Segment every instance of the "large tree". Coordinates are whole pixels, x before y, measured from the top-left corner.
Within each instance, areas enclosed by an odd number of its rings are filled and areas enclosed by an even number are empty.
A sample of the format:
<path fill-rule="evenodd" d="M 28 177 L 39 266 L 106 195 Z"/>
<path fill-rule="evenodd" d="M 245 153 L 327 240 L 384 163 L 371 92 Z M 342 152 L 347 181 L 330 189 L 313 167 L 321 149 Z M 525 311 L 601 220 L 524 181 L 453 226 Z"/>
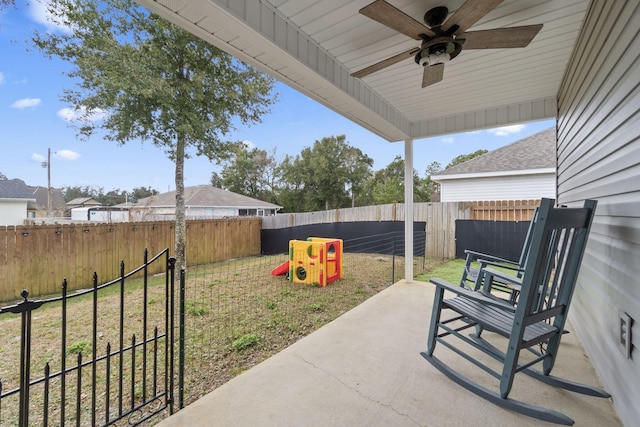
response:
<path fill-rule="evenodd" d="M 366 183 L 372 176 L 373 159 L 362 152 L 359 148 L 353 147 L 347 147 L 343 155 L 343 161 L 347 171 L 346 179 L 351 195 L 351 207 L 356 207 L 356 197 L 362 194 Z"/>
<path fill-rule="evenodd" d="M 425 191 L 428 195 L 429 201 L 439 201 L 440 188 L 440 184 L 439 184 L 431 179 L 431 176 L 440 173 L 442 170 L 442 165 L 438 162 L 434 161 L 428 165 L 425 172 L 424 185 Z"/>
<path fill-rule="evenodd" d="M 270 154 L 265 150 L 254 148 L 249 149 L 246 144 L 239 144 L 235 150 L 231 159 L 224 166 L 219 178 L 214 171 L 211 182 L 214 186 L 219 181 L 222 187 L 236 193 L 245 195 L 250 197 L 272 202 L 275 200 L 276 171 L 278 166 L 275 156 L 275 148 Z"/>
<path fill-rule="evenodd" d="M 227 139 L 235 124 L 250 124 L 258 121 L 276 99 L 271 93 L 274 83 L 273 79 L 244 64 L 199 38 L 138 6 L 131 0 L 50 0 L 49 11 L 54 21 L 70 31 L 63 33 L 37 32 L 33 38 L 35 45 L 48 57 L 58 57 L 71 63 L 73 67 L 69 75 L 76 86 L 64 91 L 62 99 L 75 108 L 79 115 L 78 127 L 81 135 L 87 137 L 99 131 L 105 139 L 121 144 L 133 141 L 148 141 L 162 149 L 175 164 L 176 206 L 176 255 L 179 267 L 186 267 L 185 241 L 184 160 L 190 155 L 204 155 L 216 162 L 227 157 L 232 143 Z"/>
<path fill-rule="evenodd" d="M 448 169 L 457 165 L 465 162 L 480 156 L 489 152 L 485 149 L 479 149 L 472 153 L 461 155 L 459 155 L 452 159 L 451 162 L 447 165 L 445 169 Z"/>
<path fill-rule="evenodd" d="M 404 202 L 404 177 L 405 161 L 399 156 L 395 156 L 392 162 L 383 169 L 376 171 L 373 177 L 367 184 L 367 190 L 371 198 L 371 203 L 376 204 L 401 203 Z M 413 198 L 415 202 L 424 202 L 429 201 L 423 182 L 420 178 L 415 168 L 413 171 L 413 181 L 414 193 Z"/>
<path fill-rule="evenodd" d="M 295 196 L 298 206 L 297 212 L 303 210 L 309 211 L 338 208 L 348 206 L 352 198 L 348 193 L 349 188 L 354 191 L 360 189 L 364 180 L 370 175 L 372 160 L 357 149 L 349 145 L 345 135 L 325 137 L 316 141 L 312 147 L 306 147 L 294 158 L 286 157 L 281 166 L 282 174 L 284 198 L 288 199 Z M 286 200 L 281 203 L 287 207 Z"/>

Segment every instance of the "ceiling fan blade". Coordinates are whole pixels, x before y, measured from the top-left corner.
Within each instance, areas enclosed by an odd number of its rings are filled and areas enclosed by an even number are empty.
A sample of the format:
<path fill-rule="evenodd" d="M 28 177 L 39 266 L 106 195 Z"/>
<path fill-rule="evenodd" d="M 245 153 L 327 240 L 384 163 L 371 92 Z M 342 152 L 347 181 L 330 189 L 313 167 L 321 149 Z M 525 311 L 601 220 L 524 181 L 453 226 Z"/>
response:
<path fill-rule="evenodd" d="M 426 26 L 400 10 L 383 0 L 378 0 L 359 10 L 360 13 L 394 30 L 417 40 L 422 40 L 419 34 L 424 34 L 433 38 L 436 34 Z"/>
<path fill-rule="evenodd" d="M 422 83 L 422 88 L 431 85 L 440 81 L 443 79 L 444 69 L 444 63 L 436 64 L 435 65 L 429 66 L 424 67 Z"/>
<path fill-rule="evenodd" d="M 395 55 L 377 63 L 355 72 L 350 75 L 357 78 L 361 78 L 406 59 L 411 57 L 415 55 L 420 49 L 416 47 L 403 52 L 399 54 Z"/>
<path fill-rule="evenodd" d="M 543 24 L 505 28 L 498 29 L 475 31 L 462 33 L 457 39 L 464 39 L 463 49 L 483 49 L 506 48 L 513 48 L 526 47 L 538 33 L 543 26 Z"/>
<path fill-rule="evenodd" d="M 453 34 L 457 35 L 461 34 L 501 3 L 504 0 L 467 0 L 464 4 L 453 13 L 441 27 L 446 34 L 452 27 L 457 26 Z"/>

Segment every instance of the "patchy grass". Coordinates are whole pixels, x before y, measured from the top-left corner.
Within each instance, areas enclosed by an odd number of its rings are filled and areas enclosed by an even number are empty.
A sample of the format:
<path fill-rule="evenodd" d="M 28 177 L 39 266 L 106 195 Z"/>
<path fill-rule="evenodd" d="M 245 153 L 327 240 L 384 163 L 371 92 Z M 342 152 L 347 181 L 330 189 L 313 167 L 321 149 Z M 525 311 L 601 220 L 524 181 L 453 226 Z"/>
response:
<path fill-rule="evenodd" d="M 343 278 L 325 287 L 292 283 L 281 276 L 274 277 L 270 273 L 287 255 L 254 257 L 192 267 L 187 270 L 185 305 L 185 403 L 188 404 L 346 312 L 401 278 L 404 272 L 403 258 L 395 257 L 395 277 L 391 277 L 393 257 L 379 254 L 348 254 L 344 255 Z M 165 309 L 164 277 L 155 277 L 149 280 L 147 331 L 143 331 L 141 316 L 143 299 L 142 280 L 129 280 L 126 285 L 124 319 L 125 346 L 130 345 L 132 336 L 136 333 L 138 342 L 145 333 L 150 337 L 156 325 L 163 334 Z M 52 372 L 59 370 L 62 357 L 60 353 L 60 303 L 55 303 L 35 311 L 32 344 L 32 373 L 41 377 L 43 364 L 50 363 Z M 77 353 L 82 353 L 85 361 L 90 356 L 93 324 L 92 299 L 87 295 L 69 301 L 66 358 L 67 367 L 75 364 Z M 5 391 L 18 385 L 20 317 L 2 315 L 0 319 L 0 377 Z M 98 355 L 104 354 L 108 342 L 115 348 L 119 340 L 119 290 L 117 286 L 100 291 L 97 336 Z M 3 399 L 0 425 L 10 421 L 12 399 Z M 135 397 L 141 397 L 140 368 L 137 361 Z M 428 272 L 434 267 L 444 267 L 440 261 L 426 260 L 423 269 Z M 81 395 L 83 409 L 90 410 L 90 392 Z M 34 392 L 31 397 L 32 405 L 38 405 L 42 399 Z M 125 378 L 132 363 L 124 357 Z M 115 370 L 116 359 L 111 374 L 114 385 L 119 375 Z M 106 375 L 102 366 L 96 373 L 99 381 Z M 451 268 L 458 278 L 462 267 L 455 265 Z M 95 412 L 104 412 L 104 404 L 99 401 Z M 444 277 L 438 269 L 432 276 Z M 68 410 L 67 419 L 74 416 L 73 410 Z M 423 265 L 421 260 L 416 263 L 416 271 Z M 98 390 L 98 396 L 104 395 L 104 390 Z M 429 280 L 424 274 L 420 280 Z M 178 297 L 176 293 L 176 317 Z M 58 403 L 53 399 L 51 405 Z"/>
<path fill-rule="evenodd" d="M 448 281 L 452 283 L 459 283 L 465 263 L 465 259 L 455 259 L 435 265 L 426 273 L 416 276 L 416 280 L 428 282 L 430 278 L 440 278 Z"/>

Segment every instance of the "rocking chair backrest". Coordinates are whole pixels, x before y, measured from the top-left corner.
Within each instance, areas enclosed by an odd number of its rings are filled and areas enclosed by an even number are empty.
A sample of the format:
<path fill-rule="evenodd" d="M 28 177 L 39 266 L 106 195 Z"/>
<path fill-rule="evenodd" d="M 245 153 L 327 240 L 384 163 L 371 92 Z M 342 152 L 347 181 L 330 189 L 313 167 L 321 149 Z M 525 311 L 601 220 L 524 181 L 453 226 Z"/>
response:
<path fill-rule="evenodd" d="M 539 210 L 539 207 L 536 207 L 535 209 L 530 223 L 528 229 L 523 246 L 518 265 L 522 268 L 526 265 L 526 262 L 529 256 L 532 240 L 533 228 L 537 219 L 538 214 Z"/>
<path fill-rule="evenodd" d="M 522 319 L 524 326 L 555 315 L 553 323 L 556 328 L 562 329 L 566 320 L 566 315 L 573 293 L 597 202 L 592 200 L 586 201 L 583 208 L 554 208 L 552 199 L 543 199 L 536 220 L 533 231 L 530 252 L 526 262 L 522 288 L 516 312 L 516 319 Z"/>

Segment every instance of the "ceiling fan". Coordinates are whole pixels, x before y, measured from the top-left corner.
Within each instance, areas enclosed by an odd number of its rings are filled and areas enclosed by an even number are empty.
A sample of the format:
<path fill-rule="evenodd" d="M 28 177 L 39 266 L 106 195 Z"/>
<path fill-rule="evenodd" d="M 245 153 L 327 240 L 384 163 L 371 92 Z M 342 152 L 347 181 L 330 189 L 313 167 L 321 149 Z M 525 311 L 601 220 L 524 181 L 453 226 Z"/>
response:
<path fill-rule="evenodd" d="M 486 49 L 526 47 L 542 28 L 543 24 L 474 31 L 465 31 L 502 2 L 502 0 L 468 0 L 447 19 L 449 11 L 447 7 L 441 6 L 428 10 L 424 16 L 426 26 L 384 0 L 377 0 L 359 10 L 360 13 L 392 29 L 422 42 L 420 46 L 402 52 L 351 74 L 357 78 L 361 78 L 413 56 L 416 63 L 424 67 L 422 83 L 423 88 L 443 80 L 444 64 L 453 59 L 464 49 Z"/>

